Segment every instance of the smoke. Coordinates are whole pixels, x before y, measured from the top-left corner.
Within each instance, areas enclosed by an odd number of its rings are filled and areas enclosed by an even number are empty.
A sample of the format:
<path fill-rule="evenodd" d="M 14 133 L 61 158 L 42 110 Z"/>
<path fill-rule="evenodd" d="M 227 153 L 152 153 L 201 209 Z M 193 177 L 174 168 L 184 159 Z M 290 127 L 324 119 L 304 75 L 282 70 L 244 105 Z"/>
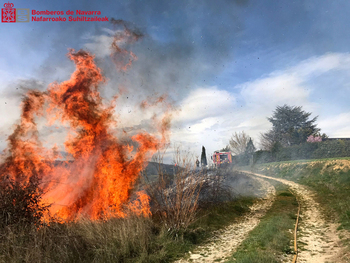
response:
<path fill-rule="evenodd" d="M 235 47 L 235 39 L 244 28 L 237 14 L 247 2 L 223 1 L 221 7 L 208 1 L 200 5 L 194 2 L 162 3 L 151 1 L 145 6 L 139 6 L 132 2 L 126 6 L 127 11 L 124 17 L 128 17 L 128 23 L 124 20 L 112 20 L 112 30 L 107 29 L 98 35 L 91 36 L 84 46 L 90 50 L 103 62 L 101 67 L 108 80 L 103 96 L 109 97 L 118 89 L 128 88 L 128 92 L 121 96 L 116 111 L 131 116 L 120 125 L 132 129 L 140 129 L 152 127 L 151 116 L 146 116 L 134 106 L 146 98 L 157 98 L 165 94 L 179 110 L 183 105 L 179 104 L 198 86 L 210 86 L 218 75 L 225 69 L 225 64 L 232 59 L 233 51 Z M 114 70 L 115 66 L 107 59 L 110 55 L 107 50 L 114 54 L 123 54 L 124 60 L 114 63 L 122 74 L 115 74 Z M 194 125 L 179 121 L 172 124 L 175 130 Z M 119 41 L 119 36 L 128 36 L 128 42 Z M 175 12 L 170 15 L 169 10 L 173 10 Z M 149 118 L 141 120 L 141 116 Z M 131 61 L 133 66 L 129 68 Z M 166 24 L 167 28 L 161 25 Z"/>
<path fill-rule="evenodd" d="M 129 22 L 122 20 L 112 20 L 112 30 L 102 32 L 97 35 L 90 36 L 85 46 L 93 52 L 98 58 L 105 59 L 102 68 L 110 82 L 109 88 L 114 89 L 124 85 L 132 88 L 135 96 L 151 96 L 167 93 L 174 101 L 178 101 L 185 97 L 196 86 L 201 85 L 206 86 L 210 85 L 217 75 L 225 69 L 225 63 L 232 59 L 232 52 L 235 47 L 234 41 L 242 30 L 242 23 L 238 17 L 240 10 L 248 1 L 218 1 L 221 3 L 214 3 L 210 0 L 199 3 L 192 1 L 180 1 L 175 3 L 169 2 L 149 1 L 145 6 L 138 2 L 130 1 L 125 7 L 125 16 Z M 106 50 L 110 50 L 110 43 L 115 44 L 121 34 L 125 35 L 129 34 L 131 42 L 139 41 L 129 50 L 125 61 L 134 60 L 133 66 L 127 73 L 116 76 L 110 65 L 106 60 Z M 117 44 L 115 50 L 119 52 L 125 52 L 124 48 Z M 132 55 L 137 53 L 137 61 Z M 123 29 L 118 31 L 118 26 Z"/>
<path fill-rule="evenodd" d="M 111 98 L 115 93 L 119 93 L 118 103 L 115 107 L 116 118 L 119 114 L 130 116 L 119 121 L 119 128 L 126 130 L 146 129 L 153 127 L 152 120 L 153 114 L 144 112 L 139 103 L 147 98 L 159 97 L 166 94 L 172 104 L 179 107 L 179 102 L 188 95 L 196 86 L 210 86 L 218 75 L 225 69 L 225 63 L 231 60 L 237 39 L 243 30 L 243 21 L 239 14 L 248 5 L 248 1 L 235 1 L 223 0 L 218 2 L 208 1 L 179 1 L 175 3 L 169 2 L 149 1 L 143 4 L 138 1 L 130 1 L 123 3 L 108 3 L 108 10 L 115 10 L 111 17 L 120 17 L 124 19 L 111 19 L 111 23 L 82 23 L 54 25 L 55 34 L 51 34 L 45 25 L 41 28 L 37 28 L 27 36 L 26 46 L 31 49 L 39 48 L 48 55 L 34 67 L 34 75 L 42 85 L 36 89 L 41 90 L 54 81 L 61 82 L 69 77 L 75 67 L 63 55 L 70 48 L 80 49 L 82 46 L 96 56 L 95 60 L 106 78 L 103 88 L 100 92 L 102 98 Z M 51 130 L 38 123 L 39 129 L 45 129 L 41 136 L 48 135 L 52 137 Z M 65 133 L 63 128 L 55 128 L 54 133 L 59 137 L 60 132 Z M 181 129 L 185 123 L 177 123 L 176 128 Z M 32 88 L 33 84 L 28 84 L 28 89 Z M 77 5 L 72 4 L 72 10 Z M 116 66 L 120 73 L 115 71 Z M 50 141 L 47 137 L 44 141 Z M 83 8 L 80 4 L 78 9 Z"/>

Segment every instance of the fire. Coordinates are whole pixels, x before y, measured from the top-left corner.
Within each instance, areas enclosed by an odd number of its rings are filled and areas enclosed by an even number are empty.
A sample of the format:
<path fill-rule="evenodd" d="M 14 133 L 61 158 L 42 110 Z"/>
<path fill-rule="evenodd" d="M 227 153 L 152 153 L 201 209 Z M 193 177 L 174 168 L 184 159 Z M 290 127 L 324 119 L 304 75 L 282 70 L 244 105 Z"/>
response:
<path fill-rule="evenodd" d="M 21 121 L 16 127 L 14 133 L 8 138 L 9 146 L 6 152 L 8 156 L 2 166 L 1 175 L 3 180 L 8 179 L 15 180 L 25 185 L 33 177 L 40 178 L 44 193 L 43 203 L 51 204 L 50 213 L 67 221 L 75 220 L 81 216 L 88 217 L 92 219 L 107 219 L 111 217 L 126 217 L 126 208 L 137 214 L 146 216 L 150 214 L 149 203 L 149 197 L 143 192 L 137 192 L 137 200 L 131 202 L 130 197 L 140 172 L 144 169 L 147 162 L 156 151 L 165 146 L 169 138 L 168 133 L 170 127 L 171 113 L 167 110 L 162 119 L 153 118 L 158 128 L 161 137 L 144 132 L 132 136 L 133 145 L 129 145 L 115 135 L 112 130 L 117 124 L 113 114 L 113 110 L 116 104 L 117 96 L 109 103 L 105 103 L 98 90 L 105 80 L 100 70 L 94 62 L 94 57 L 88 52 L 70 50 L 68 57 L 76 64 L 76 69 L 69 80 L 64 82 L 51 84 L 45 92 L 29 91 L 23 99 Z M 46 117 L 51 124 L 57 122 L 70 127 L 70 133 L 64 145 L 67 152 L 71 155 L 73 160 L 57 161 L 57 149 L 49 150 L 44 148 L 39 141 L 36 119 L 40 117 Z M 149 106 L 164 102 L 166 97 L 161 97 L 152 103 L 142 102 L 144 106 Z M 130 60 L 122 69 L 129 67 Z"/>
<path fill-rule="evenodd" d="M 144 36 L 142 33 L 135 30 L 131 30 L 125 21 L 121 20 L 117 20 L 112 18 L 111 21 L 114 26 L 122 26 L 124 31 L 118 31 L 115 35 L 111 47 L 112 50 L 111 57 L 116 66 L 119 71 L 125 71 L 131 66 L 133 61 L 137 60 L 137 56 L 131 51 L 129 51 L 125 48 L 121 47 L 124 45 L 128 45 L 132 44 Z"/>

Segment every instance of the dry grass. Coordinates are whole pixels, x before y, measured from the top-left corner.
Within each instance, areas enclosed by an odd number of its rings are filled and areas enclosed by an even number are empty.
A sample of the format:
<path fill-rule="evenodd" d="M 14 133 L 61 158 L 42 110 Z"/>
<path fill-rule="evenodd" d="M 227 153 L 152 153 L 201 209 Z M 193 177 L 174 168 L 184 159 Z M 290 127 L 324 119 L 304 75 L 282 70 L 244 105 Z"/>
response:
<path fill-rule="evenodd" d="M 153 225 L 150 219 L 139 217 L 129 217 L 126 219 L 112 219 L 108 221 L 97 221 L 83 220 L 76 223 L 66 223 L 64 224 L 54 223 L 49 226 L 44 226 L 38 229 L 34 226 L 22 225 L 3 228 L 0 232 L 0 262 L 151 262 L 155 260 L 159 262 L 163 256 L 162 251 L 158 249 L 156 244 L 157 239 L 153 231 Z"/>
<path fill-rule="evenodd" d="M 157 157 L 159 165 L 158 181 L 149 186 L 153 216 L 146 218 L 130 214 L 127 218 L 113 218 L 106 221 L 92 221 L 85 219 L 69 223 L 51 222 L 50 225 L 38 224 L 38 220 L 42 214 L 41 208 L 32 204 L 40 204 L 40 192 L 35 184 L 32 188 L 24 189 L 17 187 L 3 191 L 0 201 L 4 201 L 1 211 L 3 215 L 11 215 L 11 223 L 8 217 L 0 227 L 0 262 L 170 262 L 187 252 L 196 244 L 203 242 L 209 237 L 210 233 L 228 224 L 247 211 L 251 200 L 223 202 L 229 198 L 223 185 L 224 176 L 219 173 L 207 172 L 203 170 L 194 171 L 194 159 L 191 154 L 182 152 L 178 149 L 174 158 L 177 167 L 172 174 L 163 172 L 161 155 Z M 14 198 L 19 200 L 22 198 L 29 199 L 25 202 L 15 202 L 16 207 L 7 207 Z M 22 213 L 22 208 L 30 213 Z"/>

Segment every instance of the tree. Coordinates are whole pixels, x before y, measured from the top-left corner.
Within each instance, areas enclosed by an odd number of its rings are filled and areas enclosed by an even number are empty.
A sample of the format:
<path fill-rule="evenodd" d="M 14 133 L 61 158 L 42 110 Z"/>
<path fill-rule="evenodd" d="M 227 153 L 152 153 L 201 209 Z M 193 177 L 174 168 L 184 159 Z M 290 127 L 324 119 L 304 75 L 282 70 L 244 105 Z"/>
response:
<path fill-rule="evenodd" d="M 236 132 L 232 135 L 230 140 L 229 143 L 230 148 L 233 154 L 238 155 L 242 154 L 245 152 L 248 142 L 250 138 L 243 130 L 240 134 Z"/>
<path fill-rule="evenodd" d="M 230 152 L 231 151 L 229 145 L 227 145 L 227 146 L 221 149 L 220 152 Z"/>
<path fill-rule="evenodd" d="M 245 152 L 245 157 L 247 160 L 248 164 L 251 164 L 253 161 L 253 155 L 256 149 L 251 138 L 250 138 L 247 144 L 247 146 Z"/>
<path fill-rule="evenodd" d="M 262 150 L 269 151 L 271 150 L 274 144 L 277 140 L 275 132 L 272 130 L 269 131 L 265 133 L 261 133 L 260 136 L 260 146 Z"/>
<path fill-rule="evenodd" d="M 205 148 L 206 147 L 202 146 L 201 162 L 201 166 L 205 166 L 207 165 L 207 161 Z"/>
<path fill-rule="evenodd" d="M 316 134 L 320 131 L 315 123 L 318 117 L 318 115 L 312 119 L 308 119 L 312 113 L 303 111 L 301 106 L 290 106 L 286 105 L 282 106 L 277 106 L 275 111 L 273 113 L 272 117 L 267 119 L 272 123 L 273 127 L 270 131 L 262 135 L 264 145 L 270 143 L 270 148 L 274 143 L 278 142 L 284 147 L 288 146 L 297 145 L 306 142 L 307 138 L 311 135 Z"/>
<path fill-rule="evenodd" d="M 248 144 L 247 142 L 247 146 L 245 152 L 245 153 L 251 155 L 255 152 L 256 149 L 251 138 L 250 137 Z"/>

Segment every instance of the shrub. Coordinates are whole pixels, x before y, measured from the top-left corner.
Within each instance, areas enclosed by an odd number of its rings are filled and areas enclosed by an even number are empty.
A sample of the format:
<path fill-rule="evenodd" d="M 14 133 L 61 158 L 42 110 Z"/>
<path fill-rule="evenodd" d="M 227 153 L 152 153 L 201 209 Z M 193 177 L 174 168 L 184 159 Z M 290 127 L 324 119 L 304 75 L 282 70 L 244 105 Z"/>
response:
<path fill-rule="evenodd" d="M 28 182 L 23 184 L 13 180 L 7 179 L 3 179 L 0 183 L 0 226 L 3 227 L 10 225 L 23 224 L 27 224 L 40 225 L 42 221 L 43 214 L 48 210 L 49 206 L 41 203 L 42 195 L 43 193 L 39 186 L 39 179 L 36 177 L 32 177 Z"/>
<path fill-rule="evenodd" d="M 323 158 L 344 157 L 349 157 L 350 155 L 350 141 L 340 140 L 329 140 L 321 143 L 319 143 L 319 145 L 318 149 L 314 151 L 312 157 L 315 158 Z"/>
<path fill-rule="evenodd" d="M 341 140 L 330 140 L 319 142 L 309 142 L 298 145 L 287 147 L 277 147 L 272 151 L 263 151 L 261 150 L 254 153 L 254 162 L 255 164 L 272 162 L 285 161 L 307 159 L 318 159 L 327 158 L 346 157 L 350 157 L 350 141 L 339 139 Z"/>
<path fill-rule="evenodd" d="M 180 148 L 177 148 L 175 152 L 174 161 L 177 165 L 173 175 L 166 174 L 163 169 L 159 169 L 158 174 L 158 180 L 148 187 L 147 192 L 151 198 L 151 211 L 154 216 L 158 217 L 163 225 L 170 230 L 177 232 L 181 229 L 186 229 L 195 218 L 196 213 L 198 206 L 199 195 L 204 181 L 203 182 L 202 172 L 196 171 L 194 169 L 194 158 L 192 158 L 190 153 L 182 152 Z M 161 168 L 163 163 L 163 154 L 158 154 L 154 159 L 159 163 L 159 167 Z"/>
<path fill-rule="evenodd" d="M 315 136 L 311 135 L 307 138 L 307 142 L 311 143 L 320 142 L 322 141 L 322 137 L 320 136 Z"/>
<path fill-rule="evenodd" d="M 269 151 L 259 150 L 260 151 L 256 151 L 253 156 L 253 163 L 257 163 L 255 164 L 261 163 L 265 163 L 272 162 L 273 160 L 272 155 Z"/>
<path fill-rule="evenodd" d="M 225 183 L 225 177 L 229 170 L 223 169 L 209 170 L 205 169 L 199 170 L 194 167 L 195 162 L 190 153 L 182 152 L 177 148 L 174 161 L 177 165 L 172 174 L 168 174 L 162 169 L 163 165 L 162 155 L 158 154 L 156 161 L 159 163 L 158 180 L 147 187 L 147 192 L 151 198 L 151 210 L 154 218 L 160 221 L 166 228 L 175 232 L 186 229 L 195 219 L 199 209 L 206 209 L 210 207 L 226 201 L 232 201 L 231 189 Z"/>

